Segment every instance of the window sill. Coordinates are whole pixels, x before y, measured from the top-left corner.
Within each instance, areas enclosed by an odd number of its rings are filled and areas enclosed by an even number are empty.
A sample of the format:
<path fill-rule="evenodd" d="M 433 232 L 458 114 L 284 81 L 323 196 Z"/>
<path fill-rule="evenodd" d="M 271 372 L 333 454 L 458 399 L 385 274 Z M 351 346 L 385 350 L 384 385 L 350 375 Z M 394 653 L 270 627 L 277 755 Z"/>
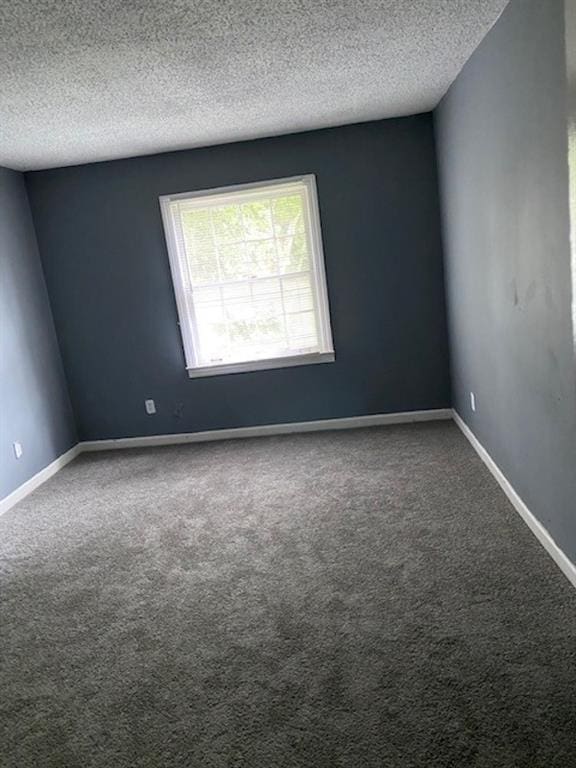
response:
<path fill-rule="evenodd" d="M 335 352 L 323 352 L 277 358 L 201 367 L 188 369 L 189 378 L 205 377 L 229 374 L 241 373 L 297 366 L 334 362 L 335 358 Z"/>

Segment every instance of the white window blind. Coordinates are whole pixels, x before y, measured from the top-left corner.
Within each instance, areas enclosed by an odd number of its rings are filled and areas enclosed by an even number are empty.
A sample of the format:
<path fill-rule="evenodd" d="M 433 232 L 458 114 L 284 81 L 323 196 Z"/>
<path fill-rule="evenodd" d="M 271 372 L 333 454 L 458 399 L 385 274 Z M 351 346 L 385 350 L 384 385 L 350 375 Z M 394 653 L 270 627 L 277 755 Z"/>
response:
<path fill-rule="evenodd" d="M 327 362 L 334 359 L 329 317 L 315 181 L 313 175 L 299 178 L 185 194 L 163 196 L 160 200 L 187 366 L 191 376 L 209 375 L 315 362 Z"/>

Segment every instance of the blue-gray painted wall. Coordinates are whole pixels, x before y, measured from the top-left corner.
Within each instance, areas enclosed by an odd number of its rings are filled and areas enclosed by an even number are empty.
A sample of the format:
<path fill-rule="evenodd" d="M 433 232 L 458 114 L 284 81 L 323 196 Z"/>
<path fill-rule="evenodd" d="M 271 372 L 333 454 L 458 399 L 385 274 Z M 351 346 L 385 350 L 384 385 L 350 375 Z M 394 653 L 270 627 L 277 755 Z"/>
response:
<path fill-rule="evenodd" d="M 454 405 L 526 503 L 572 560 L 576 562 L 576 384 L 574 338 L 571 317 L 571 286 L 563 0 L 514 0 L 476 51 L 436 111 L 436 124 L 442 196 Z M 477 411 L 471 411 L 469 393 L 476 393 Z"/>
<path fill-rule="evenodd" d="M 35 237 L 23 175 L 0 167 L 0 472 L 0 498 L 4 498 L 76 443 L 76 432 Z M 18 461 L 12 448 L 15 441 L 22 443 L 23 455 Z"/>
<path fill-rule="evenodd" d="M 48 287 L 81 438 L 85 440 L 194 431 L 398 411 L 447 407 L 450 401 L 438 196 L 432 119 L 430 114 L 222 146 L 26 174 Z M 308 173 L 317 175 L 336 363 L 190 380 L 186 373 L 158 201 L 160 195 Z M 146 416 L 144 399 L 155 398 L 158 415 Z"/>

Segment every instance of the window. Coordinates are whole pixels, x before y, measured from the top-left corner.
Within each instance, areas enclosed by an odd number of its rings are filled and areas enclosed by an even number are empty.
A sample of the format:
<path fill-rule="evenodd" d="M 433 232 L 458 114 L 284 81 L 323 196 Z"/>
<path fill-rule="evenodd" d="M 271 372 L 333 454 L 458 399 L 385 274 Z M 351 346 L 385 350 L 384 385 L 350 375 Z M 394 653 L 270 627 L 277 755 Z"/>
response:
<path fill-rule="evenodd" d="M 160 200 L 188 372 L 192 377 L 334 361 L 330 326 L 315 180 L 313 175 L 303 177 L 182 194 L 163 196 Z"/>

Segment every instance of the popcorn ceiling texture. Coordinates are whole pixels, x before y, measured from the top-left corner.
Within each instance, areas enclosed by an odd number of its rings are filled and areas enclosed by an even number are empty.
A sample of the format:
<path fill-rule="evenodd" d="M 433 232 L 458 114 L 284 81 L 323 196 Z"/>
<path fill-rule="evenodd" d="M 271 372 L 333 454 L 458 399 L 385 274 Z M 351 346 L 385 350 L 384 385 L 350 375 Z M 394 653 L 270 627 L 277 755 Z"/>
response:
<path fill-rule="evenodd" d="M 68 0 L 65 4 L 58 0 L 0 0 L 0 164 L 22 171 L 179 149 L 421 112 L 434 108 L 461 68 L 506 5 L 508 0 L 219 0 L 151 0 Z"/>

